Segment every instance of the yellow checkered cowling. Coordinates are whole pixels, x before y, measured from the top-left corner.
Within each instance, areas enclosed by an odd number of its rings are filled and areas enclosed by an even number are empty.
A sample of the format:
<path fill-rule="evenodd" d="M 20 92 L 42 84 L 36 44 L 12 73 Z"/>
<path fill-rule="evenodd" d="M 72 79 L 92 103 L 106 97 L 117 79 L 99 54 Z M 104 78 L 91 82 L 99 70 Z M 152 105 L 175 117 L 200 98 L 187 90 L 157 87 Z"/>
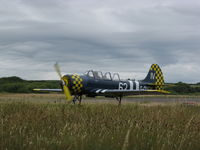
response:
<path fill-rule="evenodd" d="M 83 85 L 83 79 L 78 75 L 75 74 L 71 76 L 72 80 L 73 85 L 72 83 L 72 89 L 74 93 L 80 93 L 82 91 Z"/>
<path fill-rule="evenodd" d="M 155 76 L 156 80 L 155 84 L 156 86 L 157 91 L 158 90 L 162 90 L 162 88 L 164 84 L 164 78 L 162 72 L 160 68 L 157 64 L 152 64 L 151 68 L 150 69 L 150 70 L 155 72 L 157 74 Z"/>

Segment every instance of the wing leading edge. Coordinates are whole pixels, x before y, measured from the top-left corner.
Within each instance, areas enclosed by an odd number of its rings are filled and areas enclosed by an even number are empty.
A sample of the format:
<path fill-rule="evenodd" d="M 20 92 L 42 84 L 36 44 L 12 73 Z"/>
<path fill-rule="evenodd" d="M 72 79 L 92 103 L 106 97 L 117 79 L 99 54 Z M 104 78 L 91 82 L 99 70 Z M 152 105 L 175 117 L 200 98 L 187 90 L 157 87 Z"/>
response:
<path fill-rule="evenodd" d="M 33 91 L 38 91 L 51 92 L 62 92 L 64 90 L 60 89 L 33 89 Z"/>

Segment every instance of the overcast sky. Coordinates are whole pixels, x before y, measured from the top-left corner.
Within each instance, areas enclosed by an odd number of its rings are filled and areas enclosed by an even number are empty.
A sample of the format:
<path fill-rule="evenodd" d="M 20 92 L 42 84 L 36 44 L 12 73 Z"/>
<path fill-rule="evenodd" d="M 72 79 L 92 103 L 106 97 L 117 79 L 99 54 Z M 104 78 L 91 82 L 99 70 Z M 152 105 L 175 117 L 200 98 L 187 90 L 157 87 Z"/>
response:
<path fill-rule="evenodd" d="M 187 82 L 200 82 L 200 0 L 101 0 L 0 0 L 0 77 L 7 76 L 19 76 L 25 79 L 58 79 L 53 67 L 54 63 L 58 61 L 61 67 L 63 74 L 70 73 L 82 73 L 90 69 L 115 72 L 119 72 L 123 78 L 128 78 L 143 79 L 147 73 L 151 64 L 156 63 L 160 65 L 163 71 L 166 82 L 176 82 L 180 81 Z"/>

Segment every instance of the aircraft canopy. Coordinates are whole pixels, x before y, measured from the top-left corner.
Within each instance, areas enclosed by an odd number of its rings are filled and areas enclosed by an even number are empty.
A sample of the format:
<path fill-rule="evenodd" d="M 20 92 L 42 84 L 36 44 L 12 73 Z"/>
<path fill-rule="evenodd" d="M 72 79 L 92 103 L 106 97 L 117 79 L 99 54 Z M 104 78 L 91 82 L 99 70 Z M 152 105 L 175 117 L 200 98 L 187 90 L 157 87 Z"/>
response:
<path fill-rule="evenodd" d="M 118 73 L 114 73 L 112 74 L 109 72 L 104 73 L 104 74 L 100 71 L 96 71 L 90 70 L 86 72 L 85 75 L 87 75 L 89 77 L 97 79 L 110 80 L 115 80 L 120 81 L 120 77 Z"/>

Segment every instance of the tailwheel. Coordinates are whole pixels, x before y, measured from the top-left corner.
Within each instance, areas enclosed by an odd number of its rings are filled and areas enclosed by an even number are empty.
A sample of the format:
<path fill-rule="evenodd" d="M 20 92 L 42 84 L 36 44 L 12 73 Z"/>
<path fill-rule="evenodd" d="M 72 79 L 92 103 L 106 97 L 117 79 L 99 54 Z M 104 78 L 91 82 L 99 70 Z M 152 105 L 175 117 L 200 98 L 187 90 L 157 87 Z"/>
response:
<path fill-rule="evenodd" d="M 116 97 L 116 99 L 119 103 L 118 104 L 119 107 L 121 104 L 122 96 L 118 96 L 120 97 Z"/>

